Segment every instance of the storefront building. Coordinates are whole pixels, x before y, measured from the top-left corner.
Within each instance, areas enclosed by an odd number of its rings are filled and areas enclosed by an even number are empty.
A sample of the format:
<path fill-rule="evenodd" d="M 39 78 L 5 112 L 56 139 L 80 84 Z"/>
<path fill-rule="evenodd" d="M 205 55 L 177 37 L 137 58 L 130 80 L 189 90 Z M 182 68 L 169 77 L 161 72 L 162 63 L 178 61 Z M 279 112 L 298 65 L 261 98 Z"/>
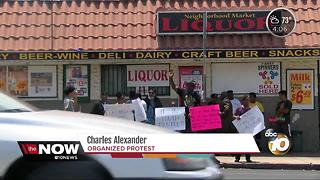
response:
<path fill-rule="evenodd" d="M 24 2 L 10 1 L 0 2 L 0 51 L 0 88 L 29 102 L 44 109 L 62 109 L 63 89 L 69 83 L 75 85 L 79 91 L 82 111 L 88 112 L 100 97 L 101 92 L 107 92 L 111 99 L 119 92 L 126 94 L 132 89 L 144 94 L 150 86 L 156 88 L 159 96 L 168 107 L 172 101 L 179 102 L 176 93 L 169 87 L 168 73 L 171 68 L 175 74 L 175 82 L 182 87 L 186 81 L 193 79 L 197 81 L 197 90 L 205 92 L 205 96 L 209 97 L 211 93 L 220 93 L 231 88 L 238 97 L 251 92 L 256 92 L 260 101 L 265 105 L 265 117 L 274 116 L 279 90 L 287 90 L 294 105 L 291 128 L 302 132 L 303 151 L 319 151 L 319 103 L 318 99 L 320 44 L 320 5 L 318 1 L 308 0 L 280 0 L 276 1 L 254 0 L 245 1 L 235 0 L 228 1 L 224 0 L 184 1 L 173 0 L 167 1 L 154 0 L 120 1 L 71 1 L 28 1 Z M 264 22 L 268 12 L 277 7 L 286 7 L 293 11 L 297 21 L 295 32 L 284 38 L 275 37 L 266 31 Z M 207 34 L 204 57 L 201 14 L 208 10 Z"/>

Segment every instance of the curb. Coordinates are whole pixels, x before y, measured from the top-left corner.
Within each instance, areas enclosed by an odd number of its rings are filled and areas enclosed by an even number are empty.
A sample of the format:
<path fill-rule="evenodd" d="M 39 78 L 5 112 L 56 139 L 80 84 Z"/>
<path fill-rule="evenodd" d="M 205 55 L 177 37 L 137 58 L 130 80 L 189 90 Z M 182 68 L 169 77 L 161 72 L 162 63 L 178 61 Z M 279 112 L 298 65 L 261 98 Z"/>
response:
<path fill-rule="evenodd" d="M 221 163 L 220 166 L 222 168 L 234 168 L 253 169 L 276 169 L 295 170 L 299 170 L 303 169 L 304 170 L 320 170 L 320 164 L 270 164 L 262 163 L 264 164 L 258 163 Z"/>

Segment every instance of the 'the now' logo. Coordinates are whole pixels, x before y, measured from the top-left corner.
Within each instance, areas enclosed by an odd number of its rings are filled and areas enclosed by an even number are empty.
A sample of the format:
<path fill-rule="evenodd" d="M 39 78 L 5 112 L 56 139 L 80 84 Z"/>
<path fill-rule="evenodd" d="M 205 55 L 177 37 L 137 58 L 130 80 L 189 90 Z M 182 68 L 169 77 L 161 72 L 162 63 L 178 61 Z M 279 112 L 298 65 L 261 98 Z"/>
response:
<path fill-rule="evenodd" d="M 38 141 L 37 142 L 33 141 L 34 142 L 28 141 L 30 142 L 18 142 L 19 145 L 23 154 L 26 155 L 75 155 L 83 152 L 83 149 L 79 141 L 63 141 L 59 142 L 47 141 L 44 142 Z"/>

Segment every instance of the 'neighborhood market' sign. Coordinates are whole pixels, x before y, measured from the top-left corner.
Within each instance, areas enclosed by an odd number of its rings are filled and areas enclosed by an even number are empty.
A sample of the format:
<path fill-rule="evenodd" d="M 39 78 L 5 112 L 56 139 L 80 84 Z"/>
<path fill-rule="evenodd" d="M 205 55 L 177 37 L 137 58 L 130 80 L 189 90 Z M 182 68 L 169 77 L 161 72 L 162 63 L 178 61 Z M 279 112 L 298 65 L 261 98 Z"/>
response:
<path fill-rule="evenodd" d="M 207 21 L 206 25 L 208 34 L 245 33 L 268 33 L 268 30 L 266 26 L 266 19 L 270 11 L 227 11 L 225 12 L 207 12 Z M 203 34 L 203 26 L 204 12 L 172 12 L 168 11 L 166 12 L 158 12 L 157 17 L 157 31 L 159 35 L 175 35 L 182 34 L 180 35 L 193 34 Z"/>
<path fill-rule="evenodd" d="M 69 52 L 66 51 L 62 52 L 54 51 L 32 52 L 0 52 L 0 61 L 7 60 L 72 60 L 92 60 L 99 59 L 104 60 L 108 60 L 135 59 L 195 59 L 204 57 L 203 50 L 172 50 L 162 51 L 156 50 L 154 51 L 97 51 Z M 232 50 L 206 50 L 206 57 L 211 59 L 220 58 L 267 58 L 290 57 L 320 57 L 320 48 L 312 48 L 310 49 L 260 49 Z"/>

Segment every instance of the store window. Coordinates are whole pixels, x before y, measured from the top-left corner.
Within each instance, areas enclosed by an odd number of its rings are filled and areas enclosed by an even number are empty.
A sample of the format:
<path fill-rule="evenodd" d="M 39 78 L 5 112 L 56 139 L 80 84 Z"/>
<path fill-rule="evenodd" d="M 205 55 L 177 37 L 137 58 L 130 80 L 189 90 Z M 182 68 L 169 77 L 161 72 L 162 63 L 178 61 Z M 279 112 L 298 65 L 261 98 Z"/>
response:
<path fill-rule="evenodd" d="M 0 66 L 0 91 L 6 91 L 7 89 L 7 67 L 5 66 Z"/>
<path fill-rule="evenodd" d="M 220 93 L 228 90 L 232 90 L 236 93 L 241 94 L 246 94 L 250 92 L 254 92 L 258 94 L 267 95 L 278 95 L 278 93 L 281 89 L 281 66 L 280 62 L 264 62 L 260 63 L 212 63 L 212 93 Z"/>
<path fill-rule="evenodd" d="M 57 90 L 56 92 L 57 85 L 56 70 L 56 66 L 21 66 L 0 66 L 0 90 L 4 91 L 8 91 L 12 95 L 22 97 L 57 97 Z"/>
<path fill-rule="evenodd" d="M 170 90 L 169 86 L 168 77 L 169 65 L 104 65 L 101 70 L 102 88 L 102 92 L 107 92 L 109 96 L 116 96 L 116 92 L 121 92 L 126 95 L 128 95 L 128 92 L 133 90 L 142 94 L 143 95 L 147 94 L 149 88 L 155 88 L 158 96 L 170 96 Z"/>
<path fill-rule="evenodd" d="M 78 98 L 80 101 L 81 102 L 88 102 L 90 99 L 90 66 L 88 65 L 65 65 L 64 68 L 64 87 L 71 86 L 75 87 L 78 93 Z"/>
<path fill-rule="evenodd" d="M 195 91 L 201 92 L 203 89 L 203 67 L 201 66 L 180 66 L 179 69 L 179 83 L 180 88 L 181 88 L 185 89 L 188 82 L 193 81 L 195 81 L 196 84 Z"/>
<path fill-rule="evenodd" d="M 17 96 L 28 96 L 28 67 L 26 66 L 9 66 L 8 71 L 8 89 L 10 93 L 11 94 Z"/>

